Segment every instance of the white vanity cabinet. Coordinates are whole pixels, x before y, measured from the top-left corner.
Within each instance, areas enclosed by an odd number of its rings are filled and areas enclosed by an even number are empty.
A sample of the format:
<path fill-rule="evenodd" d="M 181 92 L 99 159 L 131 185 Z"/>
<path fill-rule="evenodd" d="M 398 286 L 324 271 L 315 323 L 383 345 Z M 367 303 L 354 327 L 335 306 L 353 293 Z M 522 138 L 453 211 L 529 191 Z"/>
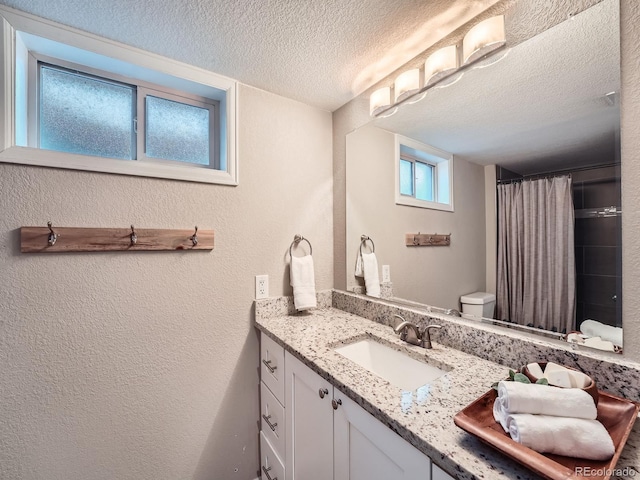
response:
<path fill-rule="evenodd" d="M 286 456 L 285 467 L 287 480 L 385 480 L 431 480 L 431 462 L 429 458 L 396 434 L 286 351 L 285 356 L 285 380 Z"/>

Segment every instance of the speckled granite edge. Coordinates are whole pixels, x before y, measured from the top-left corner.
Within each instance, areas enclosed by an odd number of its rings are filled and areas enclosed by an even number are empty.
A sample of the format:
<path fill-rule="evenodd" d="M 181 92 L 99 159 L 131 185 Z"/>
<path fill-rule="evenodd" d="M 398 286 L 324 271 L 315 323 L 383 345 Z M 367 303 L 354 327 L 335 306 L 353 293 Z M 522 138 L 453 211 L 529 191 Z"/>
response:
<path fill-rule="evenodd" d="M 436 323 L 445 327 L 432 332 L 432 339 L 444 345 L 515 369 L 530 362 L 550 361 L 580 369 L 592 377 L 600 389 L 640 403 L 640 364 L 626 360 L 622 357 L 579 347 L 572 346 L 563 342 L 547 339 L 530 334 L 448 315 L 428 313 L 419 307 L 401 306 L 373 298 L 353 293 L 333 290 L 333 307 L 374 321 L 386 325 L 391 325 L 394 314 L 401 314 L 406 320 L 423 325 Z"/>
<path fill-rule="evenodd" d="M 263 299 L 255 300 L 255 312 L 256 318 L 269 318 L 284 315 L 288 315 L 303 314 L 303 312 L 298 312 L 295 307 L 293 296 L 284 296 L 282 297 L 271 297 Z M 326 309 L 332 307 L 332 290 L 325 290 L 316 293 L 317 309 Z"/>

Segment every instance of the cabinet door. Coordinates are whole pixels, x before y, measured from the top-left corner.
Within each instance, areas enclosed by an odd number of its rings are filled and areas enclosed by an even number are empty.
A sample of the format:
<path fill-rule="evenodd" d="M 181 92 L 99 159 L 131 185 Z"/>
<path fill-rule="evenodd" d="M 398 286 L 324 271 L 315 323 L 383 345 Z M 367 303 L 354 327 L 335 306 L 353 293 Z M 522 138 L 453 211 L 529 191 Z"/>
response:
<path fill-rule="evenodd" d="M 333 478 L 333 410 L 331 404 L 333 387 L 327 382 L 288 352 L 285 352 L 285 389 L 286 443 L 285 466 L 288 480 L 327 480 Z"/>
<path fill-rule="evenodd" d="M 336 389 L 334 393 L 335 400 L 340 402 L 334 414 L 334 480 L 430 480 L 430 459 Z"/>

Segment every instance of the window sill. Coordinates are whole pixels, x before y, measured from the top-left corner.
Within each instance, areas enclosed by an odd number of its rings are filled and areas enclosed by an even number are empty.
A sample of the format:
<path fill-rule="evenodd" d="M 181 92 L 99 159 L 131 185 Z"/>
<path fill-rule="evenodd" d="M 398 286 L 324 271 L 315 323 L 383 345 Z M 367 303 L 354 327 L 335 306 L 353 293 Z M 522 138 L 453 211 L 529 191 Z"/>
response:
<path fill-rule="evenodd" d="M 237 176 L 225 171 L 187 165 L 166 164 L 132 160 L 123 160 L 89 156 L 37 149 L 37 148 L 13 146 L 0 152 L 0 163 L 6 163 L 47 167 L 107 173 L 168 179 L 204 183 L 237 186 L 238 182 Z"/>
<path fill-rule="evenodd" d="M 429 209 L 451 212 L 454 212 L 453 204 L 447 204 L 435 202 L 421 200 L 410 197 L 400 196 L 402 197 L 396 197 L 396 204 L 401 205 Z"/>

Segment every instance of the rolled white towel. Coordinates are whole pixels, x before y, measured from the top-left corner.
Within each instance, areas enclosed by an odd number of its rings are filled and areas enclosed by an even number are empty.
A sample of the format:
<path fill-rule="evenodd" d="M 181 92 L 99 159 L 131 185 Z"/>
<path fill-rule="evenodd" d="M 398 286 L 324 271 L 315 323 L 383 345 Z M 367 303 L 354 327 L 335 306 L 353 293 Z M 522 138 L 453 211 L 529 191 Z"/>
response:
<path fill-rule="evenodd" d="M 589 319 L 582 322 L 580 326 L 580 331 L 584 334 L 590 337 L 599 337 L 603 340 L 608 341 L 622 348 L 623 344 L 623 329 L 618 327 L 610 326 L 594 320 Z"/>
<path fill-rule="evenodd" d="M 373 297 L 380 297 L 381 292 L 378 269 L 378 262 L 375 253 L 363 253 L 362 255 L 363 269 L 365 282 L 366 294 Z"/>
<path fill-rule="evenodd" d="M 504 406 L 501 398 L 497 397 L 494 402 L 493 409 L 493 415 L 495 420 L 501 425 L 504 430 L 508 433 L 507 420 L 508 416 L 505 412 Z"/>
<path fill-rule="evenodd" d="M 540 453 L 549 453 L 572 457 L 576 457 L 594 460 L 608 460 L 614 455 L 615 449 L 612 439 L 605 428 L 599 421 L 579 418 L 572 418 L 525 414 L 514 414 L 507 417 L 508 432 L 513 440 Z"/>
<path fill-rule="evenodd" d="M 513 381 L 501 381 L 498 385 L 498 396 L 501 400 L 506 415 L 519 413 L 525 413 L 589 419 L 595 419 L 597 415 L 597 409 L 592 397 L 583 390 L 575 388 L 561 388 L 535 384 L 529 384 Z"/>
<path fill-rule="evenodd" d="M 291 286 L 293 287 L 294 305 L 297 310 L 305 310 L 317 307 L 315 284 L 313 259 L 311 255 L 307 255 L 302 257 L 292 257 L 290 267 Z"/>

